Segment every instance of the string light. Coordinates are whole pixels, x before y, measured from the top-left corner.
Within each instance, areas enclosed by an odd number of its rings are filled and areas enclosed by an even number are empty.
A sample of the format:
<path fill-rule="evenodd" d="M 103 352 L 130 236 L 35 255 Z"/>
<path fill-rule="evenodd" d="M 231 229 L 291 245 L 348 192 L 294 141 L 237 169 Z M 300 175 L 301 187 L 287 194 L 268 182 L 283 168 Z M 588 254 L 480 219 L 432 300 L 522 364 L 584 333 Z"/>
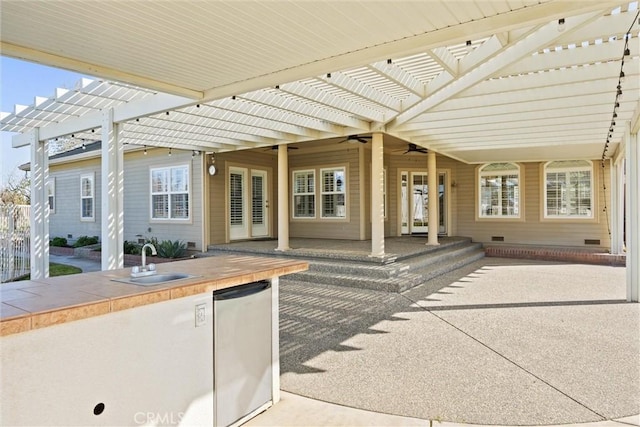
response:
<path fill-rule="evenodd" d="M 624 45 L 623 54 L 620 60 L 621 62 L 620 66 L 619 79 L 616 88 L 616 95 L 612 115 L 611 123 L 607 133 L 607 137 L 602 154 L 602 163 L 604 168 L 604 161 L 606 158 L 609 145 L 612 139 L 616 124 L 615 120 L 618 116 L 618 111 L 623 94 L 622 88 L 622 84 L 625 80 L 625 71 L 624 73 L 625 57 L 630 56 L 630 50 L 628 45 L 631 38 L 631 31 L 635 22 L 640 15 L 640 11 L 638 11 L 633 22 L 624 36 L 625 43 Z"/>
<path fill-rule="evenodd" d="M 144 149 L 143 154 L 146 155 L 147 155 L 147 147 L 148 146 L 144 145 Z"/>
<path fill-rule="evenodd" d="M 616 124 L 615 120 L 618 116 L 617 110 L 620 106 L 620 101 L 622 98 L 622 84 L 625 80 L 625 74 L 623 69 L 625 64 L 625 57 L 630 56 L 630 50 L 628 45 L 631 38 L 631 31 L 640 14 L 639 10 L 634 18 L 633 22 L 624 36 L 625 43 L 622 57 L 621 58 L 620 70 L 618 83 L 616 87 L 616 96 L 613 109 L 611 123 L 607 133 L 607 137 L 603 148 L 601 160 L 602 187 L 605 194 L 607 189 L 604 175 L 605 171 L 605 161 L 610 143 L 612 140 Z M 607 220 L 607 225 L 609 237 L 611 238 L 611 229 L 608 212 L 606 197 L 604 197 L 603 211 Z"/>

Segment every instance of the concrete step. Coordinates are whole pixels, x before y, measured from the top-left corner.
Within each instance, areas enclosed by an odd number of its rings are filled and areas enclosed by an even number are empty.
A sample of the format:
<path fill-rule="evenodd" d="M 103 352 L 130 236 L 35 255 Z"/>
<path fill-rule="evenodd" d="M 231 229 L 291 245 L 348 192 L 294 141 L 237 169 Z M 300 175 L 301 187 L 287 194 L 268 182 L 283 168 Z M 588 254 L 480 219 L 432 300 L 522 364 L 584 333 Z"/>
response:
<path fill-rule="evenodd" d="M 458 244 L 411 257 L 404 257 L 402 262 L 395 262 L 384 265 L 360 264 L 359 263 L 334 261 L 328 262 L 321 260 L 309 259 L 309 271 L 290 275 L 290 279 L 314 283 L 318 283 L 369 289 L 390 292 L 402 292 L 436 277 L 454 270 L 484 257 L 484 252 L 481 244 L 465 241 Z"/>
<path fill-rule="evenodd" d="M 327 284 L 339 286 L 344 286 L 388 292 L 402 292 L 402 291 L 418 285 L 423 282 L 422 276 L 409 273 L 402 273 L 394 277 L 380 278 L 357 275 L 321 273 L 309 271 L 305 272 L 287 275 L 285 279 L 319 284 Z"/>
<path fill-rule="evenodd" d="M 437 263 L 433 263 L 417 268 L 411 268 L 411 273 L 419 275 L 423 278 L 425 282 L 432 279 L 460 268 L 485 257 L 485 252 L 481 249 L 472 249 L 474 250 L 462 251 L 454 256 L 448 257 Z"/>

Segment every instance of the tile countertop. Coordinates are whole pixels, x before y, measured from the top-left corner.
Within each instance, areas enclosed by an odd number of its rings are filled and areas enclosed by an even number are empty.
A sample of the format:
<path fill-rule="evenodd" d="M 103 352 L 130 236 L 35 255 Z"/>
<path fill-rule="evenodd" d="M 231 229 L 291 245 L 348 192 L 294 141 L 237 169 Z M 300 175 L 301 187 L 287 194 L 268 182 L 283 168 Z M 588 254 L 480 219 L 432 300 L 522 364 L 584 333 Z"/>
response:
<path fill-rule="evenodd" d="M 157 264 L 158 274 L 171 272 L 184 273 L 198 276 L 150 286 L 140 286 L 112 280 L 129 278 L 130 269 L 123 269 L 88 273 L 0 284 L 0 336 L 4 336 L 117 311 L 177 298 L 208 292 L 306 270 L 309 264 L 304 261 L 276 258 L 236 255 L 227 255 Z"/>

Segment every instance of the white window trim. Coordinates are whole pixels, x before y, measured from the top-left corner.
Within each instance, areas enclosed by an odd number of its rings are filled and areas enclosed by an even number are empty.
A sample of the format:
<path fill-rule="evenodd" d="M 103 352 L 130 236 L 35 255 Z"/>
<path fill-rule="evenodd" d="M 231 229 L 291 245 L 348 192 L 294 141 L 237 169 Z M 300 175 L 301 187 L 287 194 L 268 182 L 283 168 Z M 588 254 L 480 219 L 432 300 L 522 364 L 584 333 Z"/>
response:
<path fill-rule="evenodd" d="M 523 213 L 523 181 L 522 168 L 518 163 L 512 162 L 492 162 L 481 165 L 478 169 L 476 189 L 477 193 L 477 205 L 476 214 L 478 219 L 485 220 L 520 220 L 524 218 Z M 517 167 L 518 187 L 518 214 L 510 215 L 503 215 L 500 211 L 500 215 L 489 215 L 485 214 L 482 208 L 482 176 L 501 176 L 512 175 L 513 171 L 483 171 L 484 168 L 495 163 L 509 163 Z"/>
<path fill-rule="evenodd" d="M 311 220 L 317 218 L 317 195 L 316 195 L 318 184 L 315 169 L 302 169 L 298 170 L 292 170 L 292 188 L 291 211 L 292 219 L 301 220 Z M 296 216 L 295 201 L 295 197 L 299 195 L 302 196 L 312 195 L 314 199 L 314 211 L 313 216 Z M 314 185 L 314 191 L 301 193 L 296 192 L 295 182 L 296 174 L 300 174 L 303 173 L 307 174 L 310 173 L 313 175 Z"/>
<path fill-rule="evenodd" d="M 95 222 L 95 213 L 96 209 L 95 198 L 95 172 L 85 174 L 80 175 L 80 217 L 81 221 L 91 222 Z M 92 199 L 92 207 L 91 216 L 83 216 L 83 210 L 82 203 L 84 199 Z M 87 178 L 91 184 L 91 196 L 83 196 L 83 182 Z"/>
<path fill-rule="evenodd" d="M 192 190 L 192 177 L 190 164 L 186 163 L 184 164 L 180 164 L 167 166 L 151 167 L 149 169 L 149 217 L 151 222 L 160 223 L 174 222 L 183 223 L 187 223 L 192 221 L 192 217 L 193 201 L 191 192 Z M 171 194 L 184 194 L 187 193 L 188 207 L 187 218 L 175 218 L 171 217 L 172 210 L 171 201 Z M 177 191 L 175 192 L 171 191 L 171 169 L 180 169 L 185 167 L 187 171 L 187 191 Z M 167 194 L 168 198 L 168 218 L 158 218 L 153 216 L 153 195 Z M 169 178 L 168 188 L 168 192 L 153 192 L 153 171 L 167 170 Z"/>
<path fill-rule="evenodd" d="M 348 204 L 347 203 L 347 176 L 346 167 L 342 166 L 337 167 L 329 167 L 320 169 L 320 185 L 318 185 L 320 194 L 320 215 L 321 219 L 326 220 L 347 220 L 347 212 L 346 212 Z M 343 194 L 345 203 L 344 207 L 345 211 L 343 216 L 324 216 L 324 195 L 333 195 L 336 194 Z M 323 187 L 324 181 L 324 171 L 342 171 L 344 176 L 343 191 L 339 191 L 325 192 Z"/>
<path fill-rule="evenodd" d="M 596 203 L 595 197 L 594 178 L 595 174 L 593 164 L 591 160 L 574 159 L 588 162 L 589 166 L 575 167 L 570 167 L 553 169 L 554 172 L 566 172 L 589 171 L 590 175 L 590 188 L 591 192 L 590 196 L 591 206 L 591 213 L 589 216 L 583 215 L 549 215 L 547 212 L 547 176 L 548 166 L 556 161 L 549 161 L 544 164 L 542 176 L 543 180 L 542 184 L 543 196 L 543 218 L 553 220 L 591 220 L 595 219 Z"/>
<path fill-rule="evenodd" d="M 49 180 L 47 186 L 47 203 L 49 207 L 49 212 L 54 215 L 56 208 L 55 183 L 55 177 L 49 177 Z"/>

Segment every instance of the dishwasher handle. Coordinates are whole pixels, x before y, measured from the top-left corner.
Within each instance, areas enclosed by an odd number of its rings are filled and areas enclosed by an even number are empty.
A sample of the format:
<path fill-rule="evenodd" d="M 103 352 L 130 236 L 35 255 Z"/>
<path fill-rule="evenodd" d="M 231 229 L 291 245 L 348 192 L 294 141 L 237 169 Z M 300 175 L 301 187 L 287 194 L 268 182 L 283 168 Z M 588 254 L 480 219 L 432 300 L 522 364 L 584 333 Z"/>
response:
<path fill-rule="evenodd" d="M 270 281 L 265 280 L 263 281 L 255 282 L 243 285 L 241 285 L 213 292 L 214 301 L 227 300 L 240 298 L 252 295 L 263 291 L 269 289 L 271 285 Z"/>

